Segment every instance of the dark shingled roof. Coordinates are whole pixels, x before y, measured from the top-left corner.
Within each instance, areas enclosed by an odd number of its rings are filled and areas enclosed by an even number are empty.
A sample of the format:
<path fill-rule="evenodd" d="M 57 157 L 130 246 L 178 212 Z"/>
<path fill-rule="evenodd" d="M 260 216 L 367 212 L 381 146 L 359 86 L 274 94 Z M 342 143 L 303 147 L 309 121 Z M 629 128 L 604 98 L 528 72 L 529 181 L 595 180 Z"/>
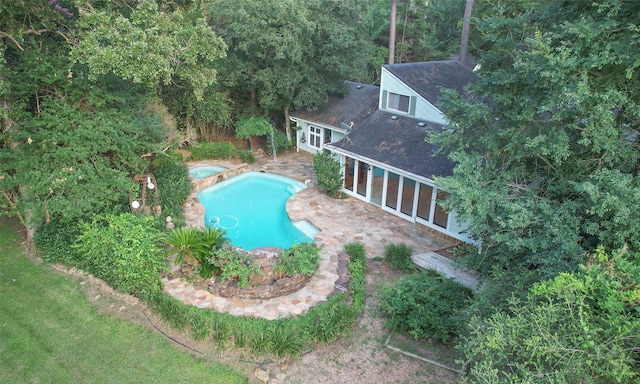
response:
<path fill-rule="evenodd" d="M 419 120 L 407 117 L 400 117 L 396 120 L 391 119 L 392 114 L 384 111 L 378 110 L 366 118 L 355 123 L 349 136 L 350 140 L 342 140 L 326 146 L 330 148 L 338 148 L 405 171 L 417 175 L 431 179 L 435 176 L 451 176 L 454 165 L 444 154 L 433 156 L 438 147 L 425 141 L 427 129 L 442 130 L 442 126 L 428 123 L 423 127 L 418 126 Z"/>
<path fill-rule="evenodd" d="M 327 106 L 319 111 L 300 110 L 292 114 L 293 117 L 341 129 L 341 122 L 348 123 L 355 122 L 348 140 L 327 144 L 327 148 L 339 150 L 399 169 L 415 175 L 431 179 L 435 176 L 452 176 L 454 163 L 442 154 L 434 156 L 437 147 L 425 141 L 427 129 L 443 130 L 442 126 L 427 122 L 423 128 L 418 126 L 419 120 L 405 116 L 399 116 L 397 120 L 390 119 L 393 114 L 378 109 L 379 94 L 380 88 L 376 86 L 345 82 L 350 91 L 343 97 L 331 97 Z M 466 85 L 477 82 L 478 78 L 475 73 L 455 60 L 445 61 L 383 65 L 387 70 L 430 102 L 436 106 L 441 94 L 441 88 L 450 88 L 462 93 Z"/>
<path fill-rule="evenodd" d="M 444 61 L 421 62 L 413 63 L 389 64 L 382 66 L 388 71 L 432 104 L 437 105 L 441 95 L 441 88 L 453 89 L 462 94 L 466 86 L 477 82 L 479 78 L 475 73 L 460 63 L 454 60 L 448 60 Z"/>
<path fill-rule="evenodd" d="M 352 121 L 359 121 L 375 111 L 378 107 L 379 93 L 379 87 L 347 81 L 345 83 L 349 88 L 348 92 L 344 97 L 334 96 L 330 97 L 327 106 L 321 110 L 315 111 L 311 111 L 304 109 L 295 112 L 291 115 L 297 118 L 330 126 L 340 128 L 340 122 L 344 122 L 348 124 Z"/>

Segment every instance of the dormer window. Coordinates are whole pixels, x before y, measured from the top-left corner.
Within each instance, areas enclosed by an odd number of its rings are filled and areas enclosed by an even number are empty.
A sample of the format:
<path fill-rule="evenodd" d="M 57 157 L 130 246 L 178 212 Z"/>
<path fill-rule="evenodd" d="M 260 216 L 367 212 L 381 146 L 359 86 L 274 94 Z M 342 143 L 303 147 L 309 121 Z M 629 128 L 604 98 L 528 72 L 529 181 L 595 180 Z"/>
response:
<path fill-rule="evenodd" d="M 410 100 L 409 96 L 397 94 L 389 91 L 387 101 L 387 109 L 391 109 L 399 111 L 405 113 L 409 113 Z"/>

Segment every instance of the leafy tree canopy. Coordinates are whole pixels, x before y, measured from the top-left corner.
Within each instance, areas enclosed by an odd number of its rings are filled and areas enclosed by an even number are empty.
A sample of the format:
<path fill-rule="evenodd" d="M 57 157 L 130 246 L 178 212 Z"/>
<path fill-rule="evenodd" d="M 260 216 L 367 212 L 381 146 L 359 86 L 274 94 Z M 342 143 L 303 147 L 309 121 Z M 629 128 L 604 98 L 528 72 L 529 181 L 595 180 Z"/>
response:
<path fill-rule="evenodd" d="M 225 43 L 211 31 L 202 15 L 192 6 L 182 8 L 168 3 L 161 5 L 153 0 L 115 2 L 93 7 L 91 2 L 76 1 L 80 16 L 76 23 L 78 43 L 74 45 L 71 54 L 75 61 L 87 64 L 92 78 L 112 72 L 124 79 L 152 86 L 160 82 L 167 84 L 176 76 L 185 80 L 191 84 L 198 99 L 202 97 L 205 88 L 215 82 L 217 71 L 215 67 L 216 61 L 225 56 Z"/>
<path fill-rule="evenodd" d="M 464 382 L 503 383 L 528 383 L 539 382 L 562 383 L 574 382 L 587 383 L 626 383 L 637 382 L 640 378 L 640 372 L 638 368 L 640 333 L 640 290 L 636 282 L 640 280 L 640 255 L 620 251 L 608 254 L 600 246 L 586 264 L 574 273 L 563 273 L 552 280 L 536 284 L 529 292 L 527 300 L 512 300 L 508 311 L 501 311 L 486 319 L 474 318 L 471 323 L 471 332 L 466 338 L 462 348 L 470 373 Z"/>
<path fill-rule="evenodd" d="M 605 0 L 594 2 L 558 1 L 545 3 L 536 10 L 505 18 L 488 19 L 483 28 L 484 37 L 490 47 L 481 61 L 481 80 L 466 100 L 451 94 L 445 108 L 450 121 L 450 131 L 431 135 L 430 140 L 441 145 L 457 163 L 453 176 L 437 180 L 450 194 L 447 204 L 455 209 L 463 220 L 469 220 L 471 235 L 482 242 L 482 253 L 471 256 L 471 261 L 487 272 L 494 268 L 516 270 L 525 268 L 535 271 L 542 278 L 575 269 L 583 252 L 594 250 L 597 243 L 613 249 L 628 245 L 632 251 L 640 250 L 640 215 L 635 203 L 640 196 L 638 119 L 640 115 L 639 60 L 640 28 L 637 17 L 640 11 L 640 3 L 620 0 Z"/>

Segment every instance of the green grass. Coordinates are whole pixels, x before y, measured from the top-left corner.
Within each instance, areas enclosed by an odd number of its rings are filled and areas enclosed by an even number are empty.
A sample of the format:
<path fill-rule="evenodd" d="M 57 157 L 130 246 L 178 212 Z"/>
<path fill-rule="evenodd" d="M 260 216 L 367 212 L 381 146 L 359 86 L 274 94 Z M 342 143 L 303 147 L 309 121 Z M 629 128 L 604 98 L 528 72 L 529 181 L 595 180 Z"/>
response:
<path fill-rule="evenodd" d="M 111 316 L 100 314 L 88 300 L 78 284 L 44 266 L 38 266 L 22 254 L 21 239 L 12 230 L 6 219 L 0 218 L 0 383 L 73 383 L 248 383 L 248 379 L 236 371 L 226 366 L 197 359 L 178 349 L 160 336 L 139 325 L 135 325 Z"/>

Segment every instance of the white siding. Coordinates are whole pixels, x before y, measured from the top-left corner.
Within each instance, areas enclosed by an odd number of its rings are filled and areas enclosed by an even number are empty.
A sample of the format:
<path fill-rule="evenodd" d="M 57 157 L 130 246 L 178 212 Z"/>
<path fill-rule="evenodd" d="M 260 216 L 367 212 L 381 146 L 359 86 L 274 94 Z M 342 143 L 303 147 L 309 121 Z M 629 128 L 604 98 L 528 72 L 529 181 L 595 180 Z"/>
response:
<path fill-rule="evenodd" d="M 397 78 L 386 69 L 382 67 L 380 90 L 379 105 L 379 109 L 386 110 L 386 102 L 387 98 L 382 95 L 386 92 L 389 92 L 417 98 L 415 109 L 415 118 L 426 121 L 446 125 L 446 120 L 444 114 L 433 105 L 420 96 L 408 86 Z M 395 113 L 398 111 L 389 111 Z"/>

